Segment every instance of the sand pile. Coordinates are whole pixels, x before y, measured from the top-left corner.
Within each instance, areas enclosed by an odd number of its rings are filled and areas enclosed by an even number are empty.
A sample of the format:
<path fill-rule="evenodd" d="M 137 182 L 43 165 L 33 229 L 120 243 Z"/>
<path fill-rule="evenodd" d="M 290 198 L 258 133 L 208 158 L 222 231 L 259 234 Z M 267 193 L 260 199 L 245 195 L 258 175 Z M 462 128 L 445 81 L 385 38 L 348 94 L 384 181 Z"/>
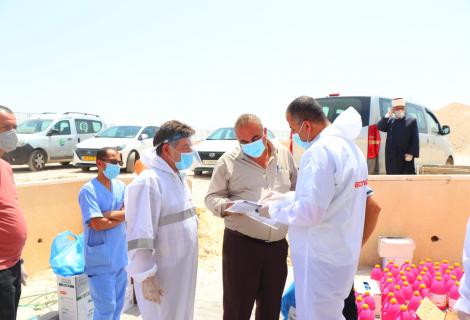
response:
<path fill-rule="evenodd" d="M 435 112 L 441 124 L 450 126 L 451 132 L 449 138 L 452 143 L 455 153 L 458 154 L 470 155 L 470 106 L 459 103 L 452 103 Z"/>

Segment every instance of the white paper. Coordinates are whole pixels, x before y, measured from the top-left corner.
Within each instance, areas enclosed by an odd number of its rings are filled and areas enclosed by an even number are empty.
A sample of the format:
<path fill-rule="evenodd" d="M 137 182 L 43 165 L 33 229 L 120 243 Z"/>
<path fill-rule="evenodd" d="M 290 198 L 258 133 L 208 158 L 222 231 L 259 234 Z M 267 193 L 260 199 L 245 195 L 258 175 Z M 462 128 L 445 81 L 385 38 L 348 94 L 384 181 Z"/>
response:
<path fill-rule="evenodd" d="M 242 214 L 267 226 L 276 230 L 278 230 L 278 228 L 275 221 L 265 217 L 260 216 L 258 210 L 263 206 L 260 204 L 255 202 L 244 200 L 234 200 L 232 206 L 226 209 L 227 212 L 236 213 Z"/>

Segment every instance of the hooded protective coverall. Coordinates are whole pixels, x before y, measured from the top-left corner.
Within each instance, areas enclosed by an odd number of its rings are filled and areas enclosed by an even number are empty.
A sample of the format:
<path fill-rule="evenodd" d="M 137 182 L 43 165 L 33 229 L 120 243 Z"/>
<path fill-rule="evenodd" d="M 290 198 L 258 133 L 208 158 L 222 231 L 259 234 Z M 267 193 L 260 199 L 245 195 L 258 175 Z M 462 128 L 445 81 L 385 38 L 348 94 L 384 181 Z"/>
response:
<path fill-rule="evenodd" d="M 289 235 L 296 287 L 295 293 L 297 312 L 297 319 L 334 320 L 344 319 L 342 312 L 345 300 L 349 295 L 358 263 L 364 224 L 368 170 L 364 156 L 353 140 L 358 136 L 362 127 L 361 117 L 352 107 L 338 116 L 335 122 L 320 133 L 303 155 L 300 164 L 300 170 L 295 193 L 291 192 L 286 199 L 272 203 L 269 210 L 272 219 L 289 225 Z"/>
<path fill-rule="evenodd" d="M 155 156 L 146 163 L 148 168 L 141 173 L 128 187 L 126 202 L 126 216 L 128 235 L 129 264 L 127 270 L 134 279 L 137 302 L 143 319 L 157 319 L 188 320 L 193 319 L 197 269 L 198 250 L 197 217 L 192 204 L 191 193 L 185 180 L 177 173 L 160 157 Z M 142 289 L 142 281 L 155 274 L 163 291 L 160 304 L 144 299 Z"/>

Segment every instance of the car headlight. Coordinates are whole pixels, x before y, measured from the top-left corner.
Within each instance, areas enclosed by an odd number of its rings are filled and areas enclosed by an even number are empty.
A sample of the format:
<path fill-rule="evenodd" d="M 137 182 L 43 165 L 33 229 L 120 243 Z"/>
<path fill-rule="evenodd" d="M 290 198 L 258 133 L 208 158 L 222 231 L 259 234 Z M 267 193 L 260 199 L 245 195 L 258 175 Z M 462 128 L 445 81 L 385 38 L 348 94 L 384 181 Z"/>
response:
<path fill-rule="evenodd" d="M 125 145 L 119 145 L 121 146 L 117 146 L 115 149 L 118 151 L 124 150 L 123 149 L 127 146 Z"/>
<path fill-rule="evenodd" d="M 18 140 L 17 145 L 17 147 L 22 147 L 26 145 L 26 141 L 20 140 Z"/>

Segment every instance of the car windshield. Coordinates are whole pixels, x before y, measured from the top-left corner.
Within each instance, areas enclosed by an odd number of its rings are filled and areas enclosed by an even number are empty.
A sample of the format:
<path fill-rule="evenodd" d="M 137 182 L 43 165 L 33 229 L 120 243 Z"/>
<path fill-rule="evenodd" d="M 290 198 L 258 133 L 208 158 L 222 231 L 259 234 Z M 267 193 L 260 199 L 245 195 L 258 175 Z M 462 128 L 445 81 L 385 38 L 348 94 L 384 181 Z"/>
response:
<path fill-rule="evenodd" d="M 133 138 L 137 135 L 141 128 L 140 126 L 114 126 L 106 129 L 102 131 L 95 136 L 98 138 Z"/>
<path fill-rule="evenodd" d="M 52 122 L 52 119 L 33 119 L 29 120 L 26 120 L 22 122 L 18 125 L 17 130 L 16 130 L 18 134 L 32 134 L 44 131 L 47 129 Z"/>
<path fill-rule="evenodd" d="M 236 140 L 235 131 L 234 133 L 234 128 L 220 128 L 216 130 L 209 135 L 206 140 Z"/>

